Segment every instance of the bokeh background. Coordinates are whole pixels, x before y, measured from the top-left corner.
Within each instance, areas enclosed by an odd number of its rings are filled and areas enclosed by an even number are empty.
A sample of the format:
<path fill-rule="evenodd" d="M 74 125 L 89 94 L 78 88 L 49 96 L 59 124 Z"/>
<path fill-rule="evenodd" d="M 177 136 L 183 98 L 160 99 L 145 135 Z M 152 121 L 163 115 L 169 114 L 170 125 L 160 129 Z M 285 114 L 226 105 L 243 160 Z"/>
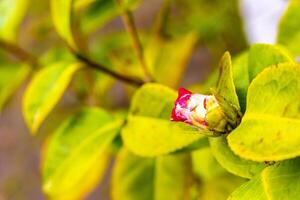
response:
<path fill-rule="evenodd" d="M 229 17 L 227 21 L 219 21 L 218 17 L 212 18 L 205 12 L 202 17 L 204 18 L 200 24 L 189 24 L 189 21 L 182 20 L 183 27 L 188 29 L 197 25 L 204 38 L 204 42 L 199 44 L 195 50 L 189 63 L 185 77 L 180 84 L 184 86 L 204 81 L 215 66 L 219 56 L 227 49 L 234 53 L 238 53 L 247 47 L 248 44 L 257 43 L 274 43 L 279 19 L 287 5 L 288 0 L 240 0 L 238 7 L 241 18 L 237 20 L 238 15 Z M 21 104 L 22 94 L 26 86 L 26 82 L 18 91 L 6 106 L 0 116 L 0 200 L 43 200 L 44 197 L 40 188 L 41 184 L 39 168 L 41 146 L 43 140 L 43 136 L 31 137 L 25 125 L 21 112 Z M 53 45 L 52 42 L 61 43 L 51 24 L 40 25 L 44 19 L 50 18 L 48 1 L 33 0 L 32 7 L 30 12 L 22 26 L 20 37 L 20 44 L 27 49 L 32 49 L 33 52 L 42 52 Z M 135 19 L 138 27 L 147 30 L 153 21 L 162 4 L 162 0 L 153 0 L 149 1 L 145 0 L 134 12 Z M 71 92 L 67 92 L 56 108 L 54 113 L 48 119 L 53 127 L 60 121 L 60 117 L 73 110 L 79 103 Z M 104 180 L 98 187 L 88 198 L 90 200 L 102 199 L 104 200 L 109 199 L 109 180 L 110 176 L 109 171 Z M 123 29 L 121 19 L 117 17 L 107 24 L 101 30 L 97 30 L 92 37 L 97 37 L 112 32 L 116 32 Z M 199 7 L 191 8 L 187 6 L 182 10 L 175 7 L 173 9 L 174 24 L 189 11 L 197 21 L 197 13 L 202 11 Z M 212 6 L 213 13 L 222 13 L 226 15 L 233 14 L 228 11 L 226 3 L 220 4 L 220 1 L 205 0 Z M 122 92 L 117 91 L 112 95 L 116 95 L 119 106 L 126 105 L 128 102 L 122 96 Z M 43 131 L 47 134 L 52 131 L 51 127 L 43 127 Z M 34 32 L 34 26 L 41 26 L 39 34 Z M 242 27 L 236 22 L 241 19 L 242 21 Z M 223 23 L 224 27 L 218 25 L 218 23 Z M 234 31 L 234 35 L 229 33 Z"/>

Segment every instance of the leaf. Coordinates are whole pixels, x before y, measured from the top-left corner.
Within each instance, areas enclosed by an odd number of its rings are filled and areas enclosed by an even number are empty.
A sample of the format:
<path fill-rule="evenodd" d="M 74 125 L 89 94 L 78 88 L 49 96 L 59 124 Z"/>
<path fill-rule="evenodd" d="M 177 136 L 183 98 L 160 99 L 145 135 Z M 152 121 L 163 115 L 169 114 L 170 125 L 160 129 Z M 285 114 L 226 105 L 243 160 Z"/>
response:
<path fill-rule="evenodd" d="M 173 152 L 174 154 L 181 153 L 192 152 L 196 150 L 202 149 L 210 146 L 209 145 L 209 144 L 207 136 L 206 138 L 201 139 L 194 142 L 187 146 L 185 146 L 185 147 L 174 152 Z"/>
<path fill-rule="evenodd" d="M 231 59 L 229 52 L 226 52 L 223 56 L 220 62 L 220 73 L 219 77 L 217 90 L 218 94 L 224 98 L 225 100 L 236 108 L 238 108 L 240 107 L 238 98 L 236 94 L 235 88 L 233 80 L 232 70 Z"/>
<path fill-rule="evenodd" d="M 14 64 L 2 63 L 0 67 L 0 114 L 5 104 L 8 100 L 22 83 L 29 73 L 30 71 L 30 67 L 26 64 Z"/>
<path fill-rule="evenodd" d="M 249 82 L 248 63 L 248 59 L 249 55 L 248 51 L 240 54 L 236 57 L 233 59 L 232 68 L 233 77 L 234 83 L 238 97 L 240 106 L 241 108 L 241 112 L 242 110 L 243 114 L 246 108 L 246 101 L 247 91 L 250 81 Z"/>
<path fill-rule="evenodd" d="M 122 131 L 122 136 L 125 146 L 131 151 L 138 155 L 145 156 L 155 156 L 169 153 L 189 145 L 200 139 L 204 139 L 204 134 L 208 134 L 208 131 L 201 131 L 189 125 L 179 122 L 170 122 L 171 111 L 177 96 L 175 92 L 167 87 L 157 84 L 151 84 L 151 83 L 143 86 L 137 91 L 132 100 L 129 114 L 126 126 Z"/>
<path fill-rule="evenodd" d="M 249 78 L 250 82 L 255 78 L 257 74 L 258 74 L 266 68 L 272 65 L 273 65 L 285 62 L 291 62 L 295 61 L 293 59 L 285 49 L 279 46 L 274 45 L 262 44 L 256 44 L 251 47 L 249 51 L 248 66 L 249 74 Z"/>
<path fill-rule="evenodd" d="M 74 8 L 77 9 L 85 8 L 87 6 L 95 2 L 97 0 L 74 0 Z"/>
<path fill-rule="evenodd" d="M 178 87 L 178 83 L 179 84 L 187 66 L 190 58 L 192 55 L 193 49 L 197 41 L 196 34 L 191 33 L 182 37 L 173 39 L 168 41 L 168 40 L 165 41 L 157 38 L 153 39 L 155 41 L 150 41 L 148 46 L 146 46 L 145 52 L 148 65 L 152 68 L 155 80 L 170 87 L 174 88 Z"/>
<path fill-rule="evenodd" d="M 199 194 L 197 199 L 202 200 L 226 200 L 229 195 L 238 187 L 245 182 L 245 180 L 239 177 L 229 174 L 225 173 L 225 174 L 220 175 L 209 181 L 204 184 L 203 185 L 200 189 Z"/>
<path fill-rule="evenodd" d="M 234 83 L 236 87 L 237 94 L 239 95 L 239 101 L 243 112 L 246 106 L 246 96 L 249 85 L 256 76 L 258 74 L 266 68 L 271 66 L 277 64 L 285 62 L 293 62 L 293 60 L 287 51 L 283 48 L 277 45 L 261 44 L 256 44 L 251 46 L 249 52 L 245 52 L 238 58 L 234 61 L 233 66 L 233 75 Z"/>
<path fill-rule="evenodd" d="M 210 148 L 203 148 L 192 153 L 193 169 L 196 176 L 199 180 L 194 184 L 194 188 L 196 186 L 194 193 L 195 197 L 192 199 L 211 200 L 224 200 L 239 186 L 245 181 L 244 179 L 233 175 L 229 173 L 223 168 L 220 166 L 213 156 Z"/>
<path fill-rule="evenodd" d="M 25 92 L 23 100 L 23 114 L 26 122 L 29 128 L 34 135 L 37 131 L 43 121 L 59 100 L 63 94 L 71 80 L 74 73 L 81 68 L 81 65 L 78 63 L 58 62 L 44 68 L 38 72 L 33 78 L 33 79 L 28 86 Z"/>
<path fill-rule="evenodd" d="M 222 0 L 207 1 L 203 0 L 176 0 L 171 3 L 172 7 L 177 8 L 177 13 L 169 16 L 166 29 L 168 33 L 173 35 L 184 34 L 191 31 L 197 32 L 198 36 L 203 44 L 210 50 L 213 57 L 217 58 L 223 54 L 226 49 L 230 50 L 233 54 L 239 52 L 247 47 L 247 41 L 246 41 L 239 10 L 239 1 L 235 0 L 224 1 Z"/>
<path fill-rule="evenodd" d="M 211 180 L 220 175 L 224 174 L 226 171 L 225 169 L 221 167 L 214 157 L 212 153 L 211 148 L 208 147 L 199 149 L 200 150 L 193 151 L 191 154 L 192 157 L 193 171 L 197 177 L 199 177 L 201 181 L 206 182 Z"/>
<path fill-rule="evenodd" d="M 280 160 L 292 158 L 300 155 L 299 147 L 300 143 L 300 136 L 298 133 L 300 126 L 299 112 L 300 104 L 299 100 L 300 96 L 300 69 L 299 65 L 291 63 L 277 65 L 266 69 L 256 77 L 250 85 L 248 91 L 246 112 L 240 125 L 228 135 L 228 143 L 233 152 L 243 158 L 258 161 L 267 161 Z"/>
<path fill-rule="evenodd" d="M 17 34 L 20 26 L 27 11 L 29 2 L 27 1 L 29 0 L 1 0 L 0 3 L 0 38 L 13 43 L 16 42 L 17 38 Z"/>
<path fill-rule="evenodd" d="M 132 9 L 138 6 L 142 1 L 143 0 L 122 0 L 123 2 L 123 7 L 126 9 Z"/>
<path fill-rule="evenodd" d="M 300 160 L 299 158 L 296 159 L 284 161 L 268 167 L 264 169 L 262 173 L 240 187 L 235 191 L 232 194 L 227 200 L 246 200 L 250 199 L 261 200 L 273 200 L 294 199 L 298 199 L 300 194 L 299 190 L 300 186 L 300 176 L 299 172 Z"/>
<path fill-rule="evenodd" d="M 232 69 L 231 58 L 229 52 L 225 52 L 220 62 L 220 69 L 218 82 L 216 91 L 213 91 L 213 94 L 216 98 L 222 110 L 222 112 L 224 112 L 227 123 L 234 127 L 238 124 L 239 120 L 240 110 L 240 106 L 233 79 Z M 209 116 L 207 116 L 207 121 L 209 121 Z"/>
<path fill-rule="evenodd" d="M 164 199 L 173 200 L 177 200 L 188 199 L 189 194 L 188 189 L 190 179 L 189 158 L 186 154 L 171 155 L 154 158 L 148 158 L 136 156 L 125 149 L 123 149 L 118 155 L 116 159 L 116 163 L 113 170 L 112 185 L 112 190 L 111 192 L 113 200 L 166 200 Z"/>
<path fill-rule="evenodd" d="M 300 47 L 298 44 L 300 40 L 300 2 L 297 0 L 290 0 L 289 3 L 288 7 L 281 19 L 279 25 L 279 27 L 277 37 L 277 41 L 278 43 L 283 45 L 289 49 L 294 55 L 299 56 L 300 54 Z"/>
<path fill-rule="evenodd" d="M 220 136 L 222 137 L 210 138 L 209 139 L 211 150 L 214 156 L 221 166 L 231 173 L 232 173 L 238 176 L 246 178 L 252 178 L 261 171 L 262 171 L 264 167 L 264 163 L 260 163 L 243 159 L 234 154 L 227 144 L 226 136 Z"/>
<path fill-rule="evenodd" d="M 232 70 L 231 59 L 229 52 L 226 52 L 223 56 L 220 62 L 220 71 L 219 78 L 217 86 L 217 93 L 222 97 L 231 105 L 238 109 L 240 108 L 238 98 L 236 93 L 235 86 L 233 80 Z"/>
<path fill-rule="evenodd" d="M 115 119 L 102 109 L 94 108 L 89 108 L 83 110 L 79 113 L 65 121 L 53 135 L 47 148 L 43 165 L 43 191 L 53 199 L 81 199 L 95 187 L 103 176 L 109 162 L 109 158 L 107 153 L 109 145 L 110 145 L 119 132 L 123 120 Z"/>
<path fill-rule="evenodd" d="M 133 10 L 139 5 L 141 1 L 139 0 L 123 0 L 124 5 L 120 6 L 118 5 L 115 0 L 82 0 L 76 3 L 75 2 L 75 7 L 81 7 L 81 5 L 85 5 L 90 4 L 84 13 L 81 17 L 82 30 L 86 33 L 90 33 L 96 31 L 96 30 L 101 28 L 110 21 L 115 18 L 122 13 L 122 9 L 126 9 Z M 83 1 L 88 1 L 86 2 Z"/>
<path fill-rule="evenodd" d="M 187 146 L 200 139 L 204 139 L 202 134 L 194 128 L 181 123 L 172 122 L 162 119 L 157 119 L 148 117 L 136 116 L 128 116 L 128 123 L 122 131 L 123 140 L 126 146 L 133 152 L 138 155 L 145 156 L 155 156 L 169 153 L 180 149 Z"/>
<path fill-rule="evenodd" d="M 90 5 L 85 13 L 83 14 L 81 22 L 83 28 L 81 29 L 87 33 L 93 32 L 102 27 L 108 22 L 118 15 L 119 14 L 119 10 L 117 5 L 115 1 L 113 0 L 97 0 L 90 4 Z"/>
<path fill-rule="evenodd" d="M 75 39 L 73 31 L 74 21 L 73 17 L 74 13 L 73 9 L 74 5 L 74 0 L 50 0 L 51 12 L 53 22 L 58 34 L 64 39 L 71 48 L 75 48 L 73 49 L 78 51 L 79 47 Z"/>

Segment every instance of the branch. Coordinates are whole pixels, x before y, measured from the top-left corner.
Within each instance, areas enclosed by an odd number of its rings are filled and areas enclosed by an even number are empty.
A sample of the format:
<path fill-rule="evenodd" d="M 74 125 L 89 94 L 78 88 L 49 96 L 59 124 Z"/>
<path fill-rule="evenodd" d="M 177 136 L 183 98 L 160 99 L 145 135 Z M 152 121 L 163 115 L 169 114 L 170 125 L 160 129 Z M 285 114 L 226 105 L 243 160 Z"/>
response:
<path fill-rule="evenodd" d="M 75 53 L 76 58 L 84 63 L 90 67 L 91 67 L 109 75 L 117 79 L 126 83 L 131 84 L 136 86 L 140 86 L 144 84 L 145 82 L 137 78 L 132 77 L 128 77 L 113 71 L 103 66 L 102 65 L 91 60 L 87 57 L 79 53 Z"/>
<path fill-rule="evenodd" d="M 133 47 L 135 51 L 142 68 L 146 77 L 146 80 L 149 81 L 151 80 L 151 75 L 147 67 L 144 56 L 143 48 L 138 35 L 138 31 L 137 31 L 132 13 L 129 10 L 125 9 L 123 14 L 122 17 L 123 22 L 126 29 L 128 33 L 131 38 Z M 122 5 L 122 0 L 116 0 L 119 5 Z"/>
<path fill-rule="evenodd" d="M 80 54 L 79 53 L 75 53 L 76 58 L 89 66 L 105 73 L 113 77 L 122 81 L 136 86 L 140 86 L 144 84 L 145 82 L 139 79 L 131 77 L 128 77 L 117 73 L 99 64 Z M 12 43 L 10 43 L 0 39 L 0 48 L 2 48 L 9 53 L 21 61 L 27 61 L 31 63 L 35 66 L 36 65 L 38 65 L 38 60 L 36 57 L 20 47 Z"/>
<path fill-rule="evenodd" d="M 0 47 L 7 51 L 7 52 L 11 54 L 15 57 L 21 61 L 27 61 L 35 65 L 39 62 L 38 61 L 37 58 L 22 48 L 12 43 L 10 43 L 6 41 L 0 39 Z"/>

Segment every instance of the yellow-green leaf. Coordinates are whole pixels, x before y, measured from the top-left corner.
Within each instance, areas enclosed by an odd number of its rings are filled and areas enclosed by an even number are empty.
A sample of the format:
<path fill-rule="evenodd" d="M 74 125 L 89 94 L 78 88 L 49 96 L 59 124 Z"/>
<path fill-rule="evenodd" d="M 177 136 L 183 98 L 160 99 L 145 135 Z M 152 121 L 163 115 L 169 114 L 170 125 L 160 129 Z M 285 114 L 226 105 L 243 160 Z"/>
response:
<path fill-rule="evenodd" d="M 133 152 L 138 155 L 145 156 L 155 156 L 170 153 L 187 146 L 200 139 L 204 139 L 204 135 L 193 127 L 181 123 L 168 121 L 163 119 L 139 116 L 129 116 L 127 125 L 122 131 L 123 140 L 125 145 Z"/>
<path fill-rule="evenodd" d="M 0 67 L 0 113 L 8 99 L 12 96 L 15 91 L 20 85 L 24 80 L 29 73 L 30 72 L 30 68 L 31 67 L 26 64 L 14 64 L 3 63 Z"/>
<path fill-rule="evenodd" d="M 256 44 L 252 45 L 248 52 L 245 52 L 235 59 L 233 65 L 233 77 L 236 88 L 237 93 L 239 97 L 240 104 L 242 111 L 245 111 L 246 103 L 246 96 L 249 85 L 256 76 L 258 74 L 266 68 L 270 66 L 285 62 L 293 62 L 293 58 L 289 54 L 283 47 L 277 45 L 263 44 Z"/>
<path fill-rule="evenodd" d="M 59 100 L 63 94 L 72 78 L 73 74 L 80 69 L 82 65 L 78 63 L 62 62 L 58 62 L 44 68 L 37 72 L 28 86 L 25 92 L 23 100 L 23 114 L 26 122 L 28 126 L 32 133 L 36 133 L 38 129 L 43 121 Z"/>
<path fill-rule="evenodd" d="M 222 168 L 213 156 L 211 148 L 208 147 L 199 149 L 199 150 L 194 151 L 191 153 L 193 170 L 194 174 L 203 181 L 206 182 L 211 180 L 218 176 L 223 174 L 227 172 L 226 171 L 223 167 Z"/>
<path fill-rule="evenodd" d="M 231 59 L 229 52 L 225 52 L 220 62 L 220 69 L 219 78 L 218 80 L 216 92 L 214 94 L 218 101 L 221 108 L 224 113 L 227 123 L 234 127 L 239 123 L 240 107 L 239 100 L 236 91 L 233 78 Z M 207 117 L 207 122 L 209 122 L 215 119 L 211 119 L 208 115 Z"/>
<path fill-rule="evenodd" d="M 204 183 L 199 189 L 199 194 L 197 199 L 200 200 L 226 200 L 231 193 L 237 188 L 245 182 L 245 179 L 233 175 L 228 173 L 225 173 L 215 177 L 211 180 Z"/>
<path fill-rule="evenodd" d="M 65 121 L 53 135 L 46 150 L 43 166 L 43 191 L 52 199 L 81 199 L 95 187 L 105 172 L 109 161 L 108 151 L 109 146 L 117 135 L 123 122 L 123 120 L 113 118 L 113 117 L 103 110 L 96 108 L 90 108 L 83 110 L 74 116 Z"/>
<path fill-rule="evenodd" d="M 188 155 L 184 154 L 162 156 L 155 158 L 146 158 L 137 156 L 124 149 L 118 154 L 113 171 L 112 184 L 112 190 L 111 192 L 113 200 L 179 200 L 188 199 L 189 195 L 190 167 L 190 163 Z"/>
<path fill-rule="evenodd" d="M 76 50 L 80 49 L 74 37 L 73 27 L 74 25 L 74 18 L 73 20 L 74 14 L 73 10 L 74 4 L 74 0 L 50 0 L 51 10 L 51 11 L 53 22 L 58 34 L 65 40 L 70 47 L 75 49 Z"/>
<path fill-rule="evenodd" d="M 192 153 L 193 170 L 197 178 L 199 181 L 194 182 L 194 189 L 193 187 L 194 199 L 203 200 L 224 200 L 240 185 L 245 182 L 245 179 L 228 173 L 225 169 L 221 167 L 215 159 L 211 151 L 211 148 L 203 148 Z"/>
<path fill-rule="evenodd" d="M 217 86 L 217 94 L 224 98 L 225 101 L 235 108 L 239 110 L 240 108 L 238 97 L 236 93 L 235 85 L 234 85 L 232 68 L 231 59 L 229 52 L 226 52 L 223 56 L 220 62 L 220 71 L 219 78 Z"/>
<path fill-rule="evenodd" d="M 210 138 L 209 139 L 211 150 L 216 159 L 222 167 L 226 169 L 227 171 L 232 173 L 238 176 L 246 178 L 252 178 L 257 174 L 264 169 L 265 165 L 262 163 L 246 160 L 241 158 L 233 153 L 231 149 L 229 147 L 227 143 L 226 136 L 220 136 L 222 137 Z"/>
<path fill-rule="evenodd" d="M 292 57 L 290 56 L 288 51 L 287 51 L 282 47 L 277 45 L 261 44 L 257 44 L 250 47 L 249 54 L 248 62 L 249 78 L 250 82 L 255 78 L 257 74 L 258 74 L 266 68 L 272 65 L 273 65 L 285 62 L 292 62 L 294 61 Z"/>
<path fill-rule="evenodd" d="M 293 63 L 287 63 L 270 67 L 266 69 L 255 78 L 250 85 L 248 91 L 246 111 L 241 123 L 235 130 L 231 132 L 227 138 L 230 148 L 238 155 L 243 158 L 258 161 L 267 161 L 289 159 L 300 155 L 300 137 L 299 133 L 300 125 L 300 113 L 299 109 L 300 105 L 300 66 Z"/>
<path fill-rule="evenodd" d="M 114 0 L 76 0 L 74 5 L 77 10 L 82 7 L 88 6 L 87 7 L 86 11 L 82 14 L 81 19 L 82 31 L 87 34 L 95 31 L 101 28 L 111 20 L 115 18 L 119 15 L 122 14 L 123 9 L 131 10 L 135 9 L 139 4 L 142 1 L 138 0 L 122 0 L 122 5 L 118 5 L 118 4 L 119 3 Z"/>
<path fill-rule="evenodd" d="M 290 0 L 289 3 L 288 7 L 281 19 L 279 25 L 277 40 L 278 43 L 283 45 L 289 49 L 295 56 L 299 56 L 300 54 L 300 48 L 299 44 L 300 40 L 300 1 L 298 0 Z"/>
<path fill-rule="evenodd" d="M 179 38 L 175 38 L 169 41 L 155 38 L 154 41 L 150 40 L 149 44 L 150 45 L 146 46 L 145 52 L 148 65 L 152 68 L 153 73 L 155 80 L 172 88 L 176 88 L 180 82 L 184 74 L 190 58 L 192 54 L 197 39 L 196 35 L 191 33 Z"/>
<path fill-rule="evenodd" d="M 255 177 L 255 178 L 244 184 L 235 191 L 232 194 L 227 200 L 247 200 L 251 199 L 260 200 L 295 200 L 299 198 L 300 194 L 300 172 L 299 174 L 300 158 L 289 160 L 277 163 L 264 169 L 261 174 Z"/>
<path fill-rule="evenodd" d="M 249 84 L 249 75 L 248 70 L 249 72 L 248 65 L 248 59 L 249 55 L 248 51 L 240 54 L 233 59 L 232 65 L 233 77 L 234 83 L 238 97 L 240 106 L 241 107 L 241 111 L 244 112 L 246 107 L 246 101 L 247 91 Z"/>
<path fill-rule="evenodd" d="M 0 38 L 10 42 L 16 42 L 17 36 L 18 31 L 20 26 L 27 11 L 28 5 L 29 4 L 28 0 L 1 0 L 0 3 Z"/>

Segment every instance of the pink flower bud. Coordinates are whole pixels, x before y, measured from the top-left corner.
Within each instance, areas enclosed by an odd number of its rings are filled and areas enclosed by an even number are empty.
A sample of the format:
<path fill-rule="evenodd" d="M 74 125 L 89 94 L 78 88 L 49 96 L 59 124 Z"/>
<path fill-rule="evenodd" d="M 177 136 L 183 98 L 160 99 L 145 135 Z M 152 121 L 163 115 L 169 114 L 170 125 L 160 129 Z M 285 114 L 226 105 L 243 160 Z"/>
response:
<path fill-rule="evenodd" d="M 173 107 L 171 119 L 173 121 L 179 121 L 187 123 L 195 126 L 201 128 L 207 129 L 208 125 L 207 120 L 207 113 L 211 110 L 217 107 L 219 107 L 219 105 L 215 97 L 211 95 L 194 94 L 191 92 L 183 88 L 179 88 L 178 92 L 178 96 L 175 102 L 174 109 Z"/>

